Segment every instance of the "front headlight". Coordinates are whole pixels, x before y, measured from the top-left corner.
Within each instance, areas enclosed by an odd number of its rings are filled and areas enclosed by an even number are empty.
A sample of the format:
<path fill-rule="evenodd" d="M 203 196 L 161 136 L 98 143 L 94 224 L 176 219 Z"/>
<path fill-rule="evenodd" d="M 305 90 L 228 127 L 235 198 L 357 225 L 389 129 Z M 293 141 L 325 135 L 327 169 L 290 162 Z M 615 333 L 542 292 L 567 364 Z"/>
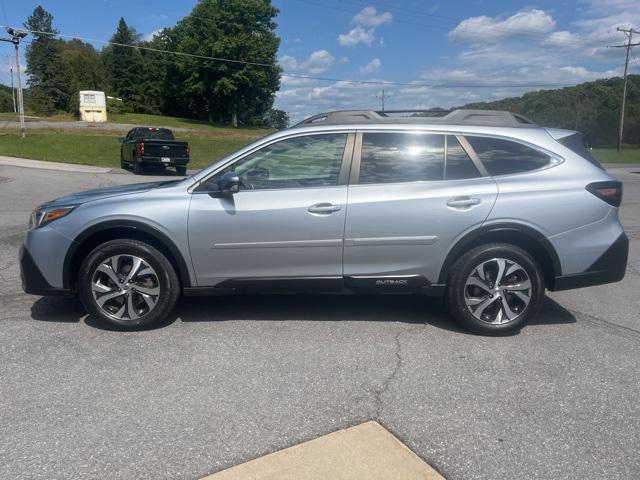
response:
<path fill-rule="evenodd" d="M 29 229 L 37 228 L 43 226 L 67 215 L 76 207 L 74 206 L 66 206 L 62 207 L 38 207 L 32 212 L 29 223 Z"/>

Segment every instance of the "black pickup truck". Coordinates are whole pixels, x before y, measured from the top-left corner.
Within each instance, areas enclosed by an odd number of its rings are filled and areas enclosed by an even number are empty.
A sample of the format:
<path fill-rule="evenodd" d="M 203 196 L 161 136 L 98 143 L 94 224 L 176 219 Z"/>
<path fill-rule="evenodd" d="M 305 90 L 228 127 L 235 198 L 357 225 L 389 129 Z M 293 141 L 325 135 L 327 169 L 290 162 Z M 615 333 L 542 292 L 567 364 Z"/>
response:
<path fill-rule="evenodd" d="M 185 175 L 190 157 L 190 148 L 188 143 L 184 141 L 176 141 L 171 130 L 165 128 L 137 127 L 129 131 L 126 137 L 121 140 L 121 168 L 132 166 L 135 174 L 142 174 L 145 165 L 158 165 L 175 167 L 177 175 Z"/>

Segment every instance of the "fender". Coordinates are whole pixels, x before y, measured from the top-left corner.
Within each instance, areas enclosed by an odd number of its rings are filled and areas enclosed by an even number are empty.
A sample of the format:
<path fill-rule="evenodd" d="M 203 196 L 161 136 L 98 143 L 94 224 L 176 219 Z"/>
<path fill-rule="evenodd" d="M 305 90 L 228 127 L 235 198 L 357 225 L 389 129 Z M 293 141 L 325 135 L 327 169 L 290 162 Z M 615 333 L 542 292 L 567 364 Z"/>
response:
<path fill-rule="evenodd" d="M 142 232 L 144 235 L 152 237 L 169 251 L 175 261 L 183 288 L 191 287 L 191 278 L 187 264 L 180 250 L 170 238 L 160 231 L 144 223 L 132 220 L 110 220 L 91 226 L 83 231 L 75 237 L 65 256 L 63 267 L 63 284 L 64 288 L 69 289 L 73 288 L 72 267 L 74 256 L 85 240 L 98 233 L 113 229 L 121 229 L 130 230 L 134 232 Z"/>
<path fill-rule="evenodd" d="M 562 275 L 562 270 L 559 258 L 555 249 L 549 240 L 540 232 L 529 226 L 516 223 L 496 223 L 482 226 L 468 233 L 459 240 L 448 253 L 442 265 L 438 279 L 438 284 L 445 284 L 447 279 L 448 273 L 451 266 L 463 253 L 474 247 L 476 243 L 484 237 L 489 237 L 494 241 L 499 242 L 501 235 L 517 234 L 526 238 L 536 243 L 549 258 L 551 261 L 553 270 L 551 278 Z"/>

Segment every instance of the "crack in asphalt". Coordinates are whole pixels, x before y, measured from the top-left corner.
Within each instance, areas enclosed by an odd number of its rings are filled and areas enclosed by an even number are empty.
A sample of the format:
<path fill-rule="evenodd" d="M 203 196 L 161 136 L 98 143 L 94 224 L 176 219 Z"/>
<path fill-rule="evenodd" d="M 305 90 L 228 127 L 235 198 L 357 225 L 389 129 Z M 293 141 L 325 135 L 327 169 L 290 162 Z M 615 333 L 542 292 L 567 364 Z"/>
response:
<path fill-rule="evenodd" d="M 640 342 L 640 331 L 632 328 L 616 324 L 595 316 L 591 315 L 575 310 L 570 309 L 566 309 L 575 316 L 581 316 L 580 320 L 584 321 L 592 325 L 603 327 L 610 333 L 621 337 Z"/>
<path fill-rule="evenodd" d="M 402 347 L 400 341 L 400 336 L 410 330 L 408 329 L 401 329 L 395 336 L 394 340 L 396 345 L 395 354 L 396 359 L 394 367 L 391 373 L 384 381 L 381 387 L 373 391 L 376 408 L 375 409 L 374 417 L 376 420 L 380 420 L 380 416 L 383 408 L 383 396 L 388 390 L 391 383 L 396 377 L 402 365 Z"/>

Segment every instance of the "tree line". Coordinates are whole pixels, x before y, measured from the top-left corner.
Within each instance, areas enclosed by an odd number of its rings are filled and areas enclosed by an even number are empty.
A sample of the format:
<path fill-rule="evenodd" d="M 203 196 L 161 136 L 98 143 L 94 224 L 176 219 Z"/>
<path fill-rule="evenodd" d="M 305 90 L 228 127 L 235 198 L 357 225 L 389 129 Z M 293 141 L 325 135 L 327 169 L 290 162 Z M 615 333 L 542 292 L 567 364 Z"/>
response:
<path fill-rule="evenodd" d="M 566 88 L 529 92 L 520 97 L 515 97 L 489 102 L 481 102 L 468 104 L 460 108 L 505 110 L 525 115 L 540 125 L 551 127 L 581 131 L 588 145 L 593 146 L 611 146 L 616 143 L 619 125 L 622 82 L 620 77 L 589 82 Z M 624 143 L 634 145 L 640 145 L 640 75 L 630 75 L 628 79 L 626 111 L 624 127 Z"/>
<path fill-rule="evenodd" d="M 99 90 L 122 101 L 108 102 L 111 111 L 170 115 L 240 125 L 269 125 L 282 129 L 288 121 L 286 113 L 272 108 L 280 82 L 280 72 L 276 58 L 280 40 L 275 32 L 276 26 L 274 19 L 278 12 L 269 0 L 199 0 L 191 12 L 174 26 L 157 32 L 149 39 L 145 39 L 122 17 L 108 45 L 100 50 L 78 39 L 64 40 L 58 37 L 53 22 L 53 16 L 41 6 L 36 7 L 24 24 L 32 36 L 25 53 L 28 77 L 25 98 L 27 108 L 35 113 L 49 115 L 58 112 L 78 112 L 79 90 Z M 268 67 L 210 60 L 201 57 L 226 58 L 275 66 Z M 181 52 L 191 56 L 171 54 L 166 52 Z M 0 99 L 0 109 L 6 103 Z"/>

